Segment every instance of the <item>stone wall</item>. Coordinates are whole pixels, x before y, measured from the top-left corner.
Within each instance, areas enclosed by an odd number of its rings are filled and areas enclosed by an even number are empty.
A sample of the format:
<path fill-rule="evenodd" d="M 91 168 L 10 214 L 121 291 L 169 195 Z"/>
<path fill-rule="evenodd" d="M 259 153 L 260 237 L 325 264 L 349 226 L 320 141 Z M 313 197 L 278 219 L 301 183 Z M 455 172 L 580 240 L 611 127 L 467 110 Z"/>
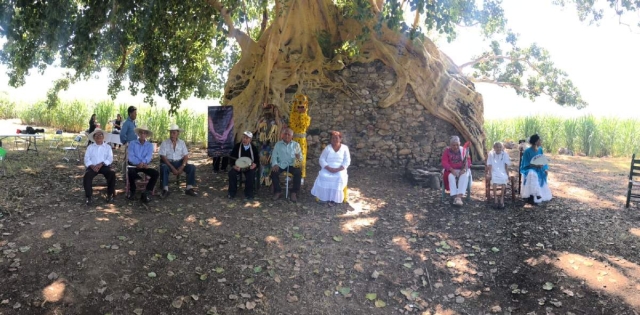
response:
<path fill-rule="evenodd" d="M 407 166 L 439 166 L 441 155 L 451 135 L 460 135 L 451 124 L 429 114 L 415 98 L 410 86 L 400 102 L 387 108 L 381 108 L 377 106 L 379 100 L 388 94 L 387 90 L 395 81 L 395 73 L 379 61 L 368 64 L 354 64 L 339 72 L 343 80 L 349 83 L 350 91 L 353 96 L 338 90 L 330 92 L 318 89 L 308 89 L 304 91 L 311 99 L 309 113 L 311 117 L 311 125 L 308 131 L 308 172 L 318 168 L 318 158 L 324 146 L 329 143 L 328 131 L 337 130 L 344 133 L 343 143 L 349 146 L 353 165 L 359 167 L 386 167 L 403 168 Z M 289 101 L 294 94 L 286 96 Z"/>

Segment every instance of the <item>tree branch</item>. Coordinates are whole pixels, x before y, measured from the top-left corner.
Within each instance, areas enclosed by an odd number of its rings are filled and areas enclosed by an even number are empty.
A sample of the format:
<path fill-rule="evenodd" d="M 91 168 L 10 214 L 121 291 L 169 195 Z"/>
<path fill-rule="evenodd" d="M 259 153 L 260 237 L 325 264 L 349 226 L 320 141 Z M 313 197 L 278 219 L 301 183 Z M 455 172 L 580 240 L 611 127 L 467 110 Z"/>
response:
<path fill-rule="evenodd" d="M 378 14 L 382 12 L 382 5 L 384 0 L 369 0 L 370 3 L 375 13 Z"/>
<path fill-rule="evenodd" d="M 217 0 L 207 0 L 212 7 L 219 12 L 222 17 L 225 24 L 228 28 L 229 32 L 228 36 L 235 38 L 238 43 L 243 51 L 247 51 L 254 42 L 248 35 L 240 30 L 236 29 L 234 25 L 229 11 Z"/>
<path fill-rule="evenodd" d="M 530 67 L 534 70 L 539 73 L 542 73 L 537 66 L 533 64 L 526 58 L 516 58 L 506 55 L 488 55 L 490 56 L 485 56 L 468 62 L 458 66 L 461 70 L 467 67 L 473 66 L 473 65 L 484 62 L 494 60 L 502 59 L 506 59 L 512 61 L 522 61 L 524 62 Z"/>
<path fill-rule="evenodd" d="M 416 10 L 416 12 L 414 20 L 412 27 L 412 29 L 416 29 L 420 21 L 420 11 L 418 10 Z"/>

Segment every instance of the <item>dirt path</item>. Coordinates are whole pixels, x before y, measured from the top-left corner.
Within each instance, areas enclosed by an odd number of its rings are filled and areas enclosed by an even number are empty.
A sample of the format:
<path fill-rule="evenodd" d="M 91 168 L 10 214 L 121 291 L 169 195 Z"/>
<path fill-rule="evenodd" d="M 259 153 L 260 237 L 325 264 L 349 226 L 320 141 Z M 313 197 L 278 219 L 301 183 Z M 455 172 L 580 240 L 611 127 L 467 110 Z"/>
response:
<path fill-rule="evenodd" d="M 173 194 L 167 199 L 154 198 L 148 207 L 126 201 L 121 192 L 112 206 L 98 202 L 92 207 L 84 206 L 81 182 L 82 166 L 60 162 L 61 152 L 42 153 L 38 156 L 9 152 L 10 176 L 0 179 L 0 314 L 437 314 L 637 314 L 640 310 L 640 217 L 637 209 L 623 210 L 628 160 L 554 157 L 549 181 L 555 198 L 545 206 L 532 208 L 508 202 L 506 210 L 493 210 L 485 204 L 483 183 L 474 181 L 472 201 L 459 210 L 441 202 L 439 192 L 410 186 L 397 172 L 350 168 L 350 204 L 339 207 L 336 213 L 315 201 L 307 192 L 302 193 L 297 204 L 270 200 L 267 188 L 262 188 L 254 202 L 226 199 L 226 174 L 213 174 L 203 151 L 192 158 L 197 163 L 200 197 L 184 196 L 172 182 Z M 310 189 L 316 171 L 309 171 L 306 190 Z"/>

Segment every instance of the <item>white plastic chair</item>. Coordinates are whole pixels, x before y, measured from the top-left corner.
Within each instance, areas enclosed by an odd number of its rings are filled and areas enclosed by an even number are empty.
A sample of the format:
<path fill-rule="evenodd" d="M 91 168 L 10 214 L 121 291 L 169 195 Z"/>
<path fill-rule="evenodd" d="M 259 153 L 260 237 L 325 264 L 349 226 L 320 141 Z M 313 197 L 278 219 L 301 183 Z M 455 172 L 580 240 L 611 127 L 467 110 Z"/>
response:
<path fill-rule="evenodd" d="M 82 135 L 76 135 L 73 140 L 70 146 L 67 146 L 62 148 L 65 152 L 65 156 L 62 158 L 68 162 L 70 161 L 70 156 L 69 156 L 71 151 L 76 151 L 77 153 L 77 162 L 80 162 L 81 158 L 79 147 L 82 142 Z"/>

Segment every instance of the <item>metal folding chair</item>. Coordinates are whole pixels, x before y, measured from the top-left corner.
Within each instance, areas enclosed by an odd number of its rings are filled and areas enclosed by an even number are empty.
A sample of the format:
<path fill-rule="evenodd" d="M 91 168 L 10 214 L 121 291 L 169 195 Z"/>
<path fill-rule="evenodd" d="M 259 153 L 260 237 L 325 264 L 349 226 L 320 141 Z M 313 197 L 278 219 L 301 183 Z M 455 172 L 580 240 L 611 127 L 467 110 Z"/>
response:
<path fill-rule="evenodd" d="M 81 162 L 81 157 L 79 147 L 82 142 L 82 135 L 76 135 L 71 143 L 71 144 L 72 145 L 61 148 L 65 151 L 65 157 L 64 155 L 63 159 L 68 162 L 70 161 L 70 152 L 75 151 L 77 152 L 77 162 Z"/>

